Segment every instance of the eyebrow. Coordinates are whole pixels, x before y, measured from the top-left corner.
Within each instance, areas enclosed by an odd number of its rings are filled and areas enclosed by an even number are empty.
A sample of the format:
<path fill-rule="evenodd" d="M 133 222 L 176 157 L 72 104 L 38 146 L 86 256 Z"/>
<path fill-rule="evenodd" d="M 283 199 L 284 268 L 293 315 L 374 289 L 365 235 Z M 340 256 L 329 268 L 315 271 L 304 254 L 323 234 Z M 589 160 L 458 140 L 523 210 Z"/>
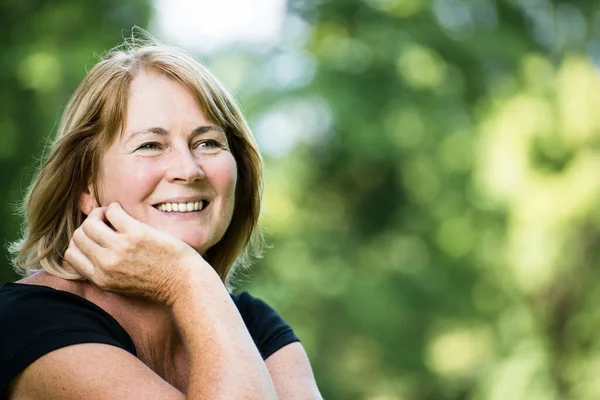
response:
<path fill-rule="evenodd" d="M 127 143 L 137 136 L 145 134 L 155 134 L 163 136 L 169 136 L 171 132 L 161 127 L 151 127 L 149 128 L 143 129 L 132 133 L 126 140 L 125 143 Z M 210 131 L 215 130 L 225 134 L 225 131 L 221 128 L 217 126 L 211 125 L 207 125 L 203 126 L 200 126 L 192 130 L 191 134 L 192 138 L 199 135 L 206 133 Z"/>

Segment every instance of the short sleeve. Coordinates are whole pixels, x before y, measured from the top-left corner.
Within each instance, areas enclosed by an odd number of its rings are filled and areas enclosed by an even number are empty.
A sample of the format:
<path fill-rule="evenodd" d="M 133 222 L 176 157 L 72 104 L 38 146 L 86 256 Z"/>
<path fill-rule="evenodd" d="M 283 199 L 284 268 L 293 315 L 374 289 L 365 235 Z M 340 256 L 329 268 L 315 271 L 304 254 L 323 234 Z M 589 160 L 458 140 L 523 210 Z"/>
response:
<path fill-rule="evenodd" d="M 85 343 L 100 343 L 119 347 L 135 355 L 135 346 L 126 331 L 108 314 L 98 306 L 76 295 L 41 286 L 16 284 L 8 284 L 0 287 L 0 399 L 5 399 L 8 384 L 28 366 L 46 354 L 66 346 Z"/>
<path fill-rule="evenodd" d="M 241 292 L 240 294 L 232 296 L 241 314 L 247 328 L 264 360 L 280 349 L 288 344 L 300 341 L 293 330 L 274 309 L 261 299 L 252 296 L 247 292 Z"/>

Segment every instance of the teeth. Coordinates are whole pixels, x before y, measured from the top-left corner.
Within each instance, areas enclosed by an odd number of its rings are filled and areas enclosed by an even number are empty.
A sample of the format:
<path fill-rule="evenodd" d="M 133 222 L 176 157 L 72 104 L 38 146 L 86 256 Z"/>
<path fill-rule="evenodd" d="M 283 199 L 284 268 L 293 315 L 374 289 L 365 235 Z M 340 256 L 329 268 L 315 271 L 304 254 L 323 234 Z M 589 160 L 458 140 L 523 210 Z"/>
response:
<path fill-rule="evenodd" d="M 203 209 L 204 205 L 204 201 L 196 201 L 198 202 L 178 203 L 162 203 L 156 206 L 158 210 L 166 212 L 190 212 L 199 211 Z"/>

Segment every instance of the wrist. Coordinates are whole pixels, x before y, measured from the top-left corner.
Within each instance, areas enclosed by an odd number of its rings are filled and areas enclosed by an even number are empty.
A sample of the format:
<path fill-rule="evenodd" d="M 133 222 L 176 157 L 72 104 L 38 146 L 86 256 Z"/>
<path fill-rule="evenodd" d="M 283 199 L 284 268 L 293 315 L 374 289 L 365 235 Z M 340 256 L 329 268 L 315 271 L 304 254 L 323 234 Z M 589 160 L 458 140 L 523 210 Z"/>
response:
<path fill-rule="evenodd" d="M 177 281 L 173 286 L 170 297 L 169 306 L 173 308 L 178 306 L 187 307 L 199 300 L 198 297 L 210 292 L 210 288 L 218 284 L 223 285 L 216 271 L 201 257 L 196 252 L 195 257 L 190 257 L 182 263 L 183 271 L 180 275 Z"/>

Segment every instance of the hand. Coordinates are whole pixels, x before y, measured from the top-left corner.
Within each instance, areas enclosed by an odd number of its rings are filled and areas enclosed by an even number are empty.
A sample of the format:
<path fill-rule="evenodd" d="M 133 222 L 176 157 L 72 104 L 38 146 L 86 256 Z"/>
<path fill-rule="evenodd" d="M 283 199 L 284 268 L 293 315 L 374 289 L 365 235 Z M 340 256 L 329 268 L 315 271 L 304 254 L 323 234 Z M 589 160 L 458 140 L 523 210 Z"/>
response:
<path fill-rule="evenodd" d="M 66 262 L 81 275 L 102 289 L 108 291 L 136 296 L 172 306 L 179 289 L 186 281 L 193 268 L 200 268 L 209 264 L 191 247 L 178 239 L 138 221 L 126 213 L 118 203 L 114 203 L 107 207 L 97 208 L 93 210 L 79 228 L 75 230 L 64 258 Z M 114 228 L 109 227 L 108 221 Z"/>

